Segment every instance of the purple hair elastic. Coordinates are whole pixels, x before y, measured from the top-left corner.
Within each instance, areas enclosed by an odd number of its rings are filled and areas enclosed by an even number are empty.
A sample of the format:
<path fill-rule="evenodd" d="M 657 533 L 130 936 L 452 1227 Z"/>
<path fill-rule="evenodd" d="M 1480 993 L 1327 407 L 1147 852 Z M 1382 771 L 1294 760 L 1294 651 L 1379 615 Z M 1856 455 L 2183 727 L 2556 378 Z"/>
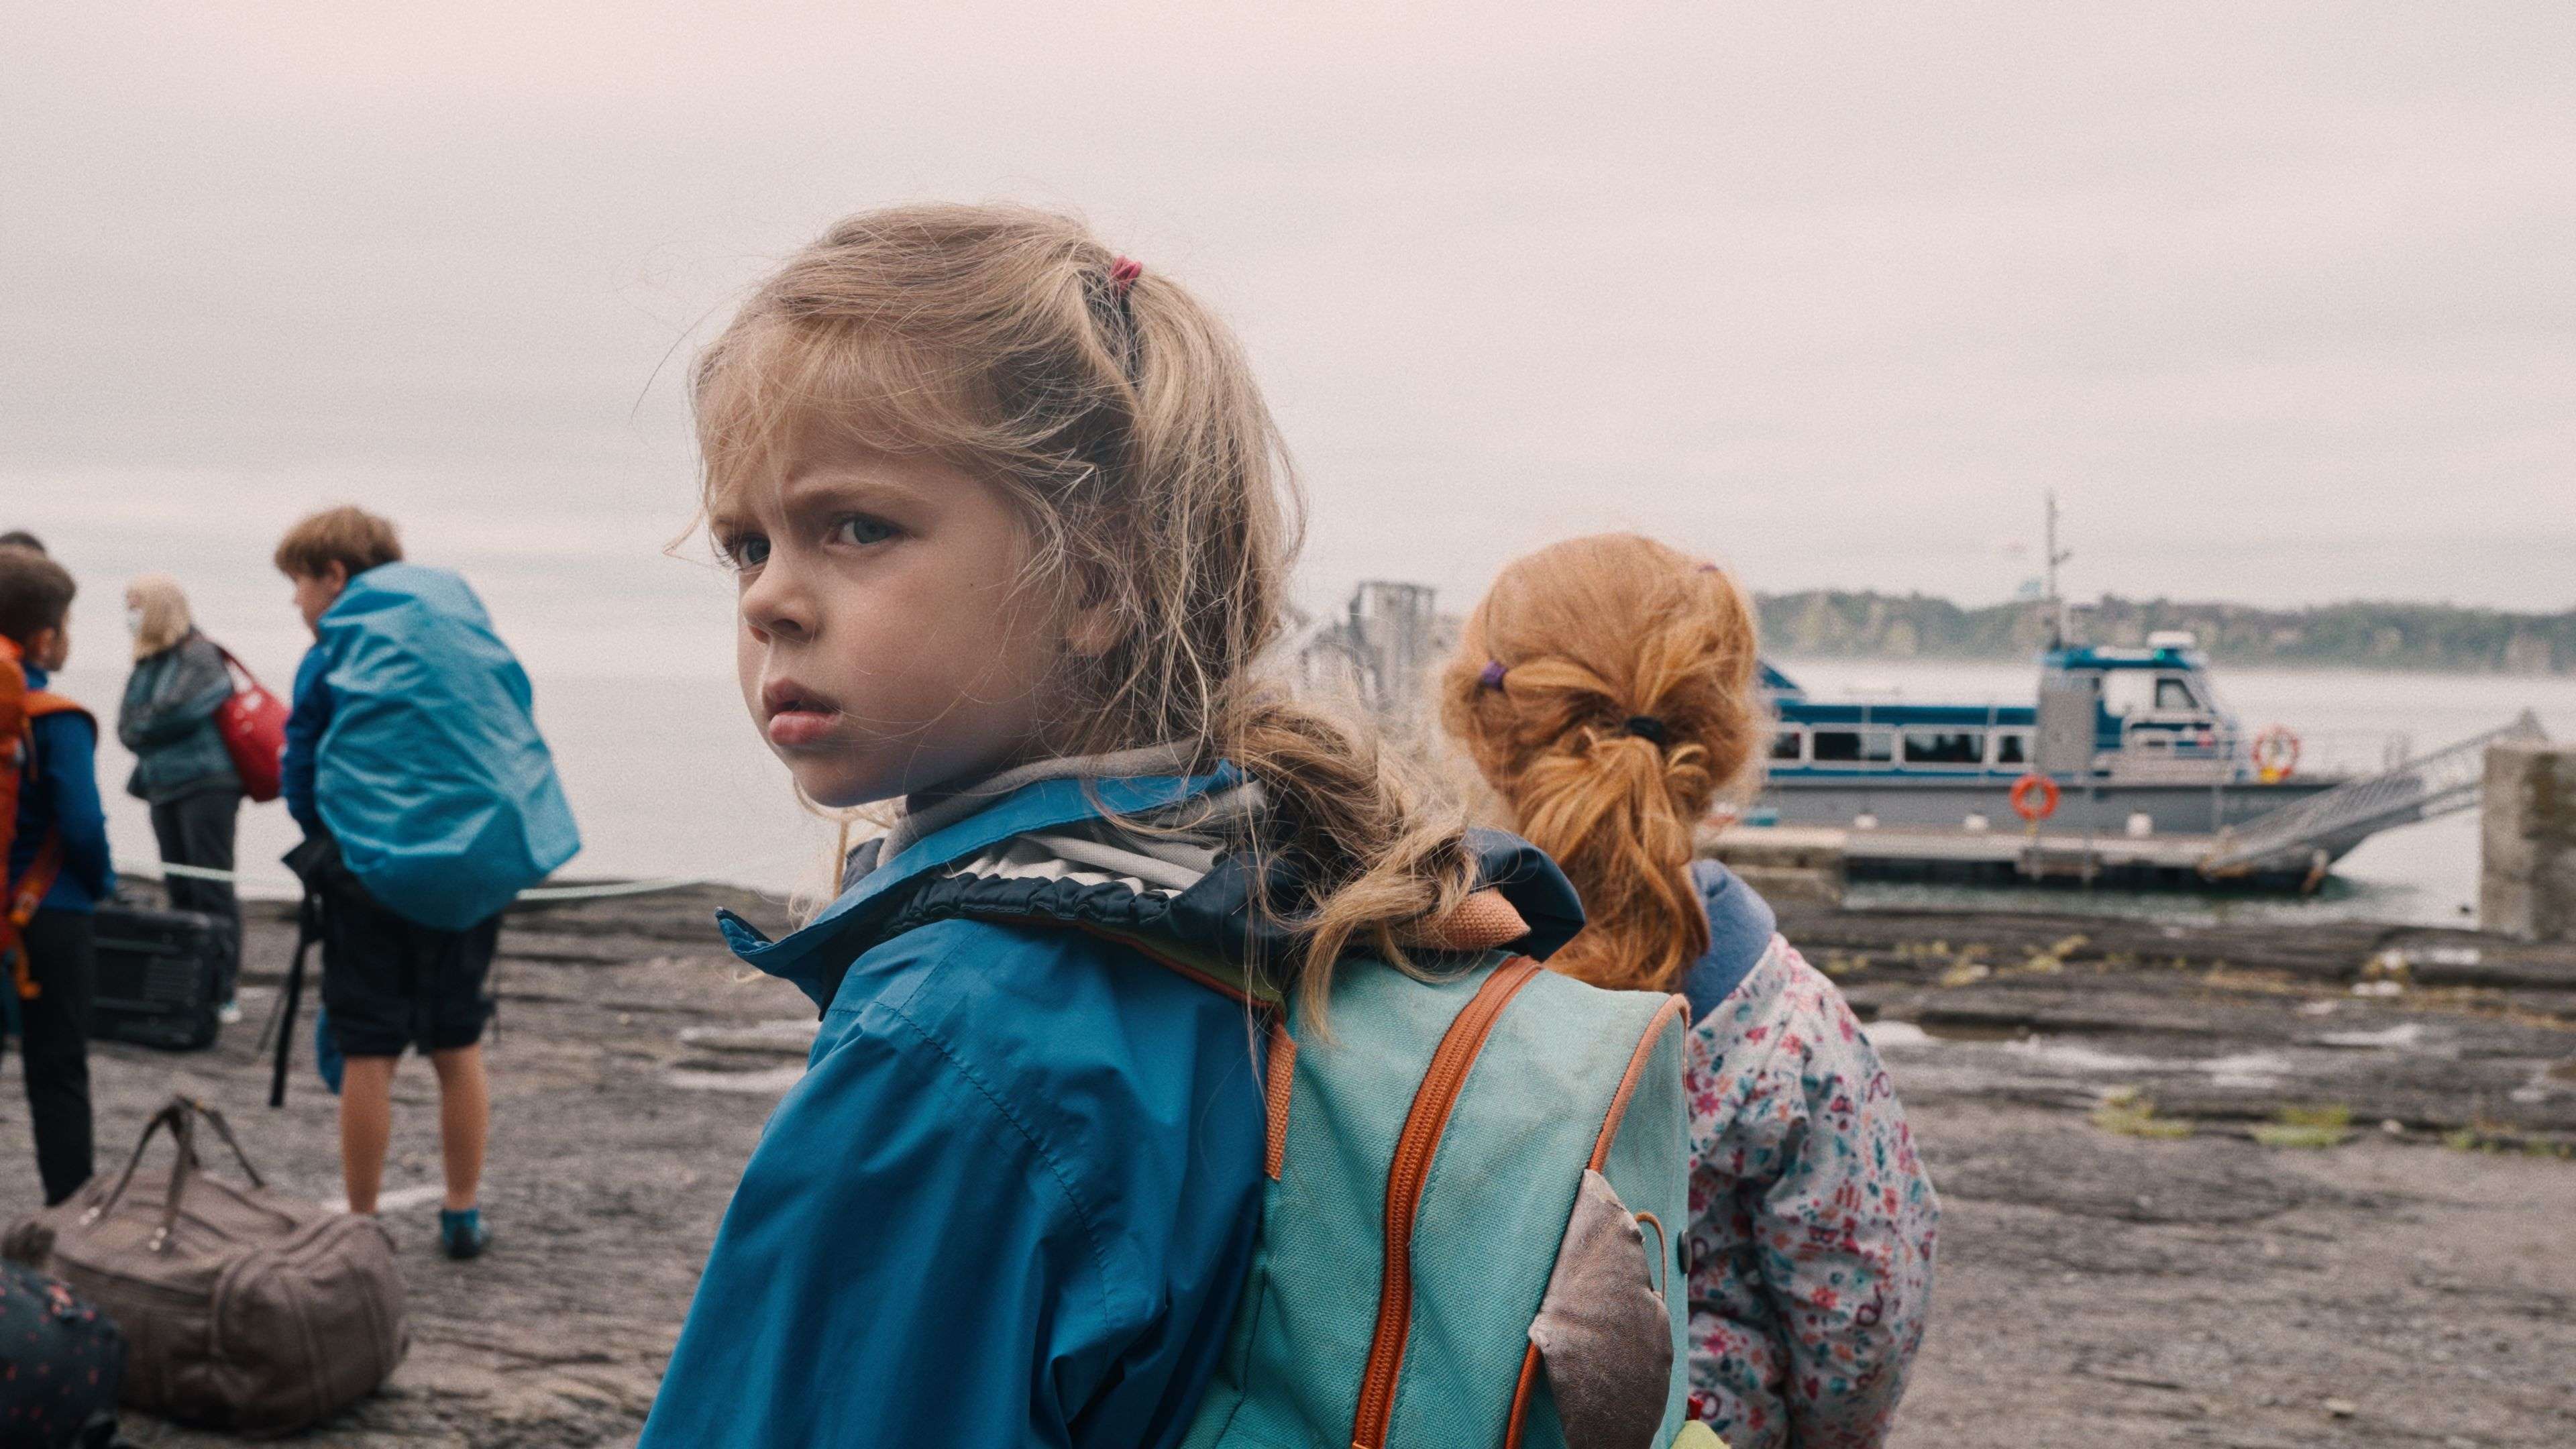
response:
<path fill-rule="evenodd" d="M 1499 691 L 1503 688 L 1506 672 L 1506 668 L 1500 661 L 1489 661 L 1482 669 L 1479 678 L 1479 686 L 1483 689 Z"/>

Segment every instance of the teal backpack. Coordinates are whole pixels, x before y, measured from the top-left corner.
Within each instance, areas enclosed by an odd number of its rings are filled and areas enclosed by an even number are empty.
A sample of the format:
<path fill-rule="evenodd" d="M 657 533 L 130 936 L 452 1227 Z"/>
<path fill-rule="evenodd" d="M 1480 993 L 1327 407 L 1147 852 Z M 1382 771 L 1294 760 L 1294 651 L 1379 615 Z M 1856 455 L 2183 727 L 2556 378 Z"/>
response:
<path fill-rule="evenodd" d="M 1346 963 L 1331 989 L 1330 1041 L 1301 1045 L 1293 1011 L 1274 1030 L 1268 1066 L 1269 1174 L 1253 1267 L 1223 1355 L 1184 1441 L 1188 1449 L 1459 1449 L 1666 1449 L 1685 1428 L 1687 1307 L 1678 1235 L 1687 1224 L 1686 1002 L 1680 996 L 1602 990 L 1496 952 L 1466 972 L 1428 983 L 1371 960 Z M 1715 1442 L 1697 1425 L 1686 1443 Z"/>

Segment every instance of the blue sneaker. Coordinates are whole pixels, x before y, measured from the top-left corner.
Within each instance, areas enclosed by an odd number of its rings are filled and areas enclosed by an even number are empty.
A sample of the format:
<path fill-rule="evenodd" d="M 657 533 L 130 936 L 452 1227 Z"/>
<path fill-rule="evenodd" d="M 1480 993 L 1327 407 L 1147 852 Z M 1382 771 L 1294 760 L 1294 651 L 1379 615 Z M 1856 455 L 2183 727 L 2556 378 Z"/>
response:
<path fill-rule="evenodd" d="M 441 1209 L 439 1216 L 440 1236 L 443 1250 L 450 1259 L 463 1261 L 478 1257 L 489 1245 L 490 1233 L 481 1222 L 479 1207 L 458 1211 Z"/>

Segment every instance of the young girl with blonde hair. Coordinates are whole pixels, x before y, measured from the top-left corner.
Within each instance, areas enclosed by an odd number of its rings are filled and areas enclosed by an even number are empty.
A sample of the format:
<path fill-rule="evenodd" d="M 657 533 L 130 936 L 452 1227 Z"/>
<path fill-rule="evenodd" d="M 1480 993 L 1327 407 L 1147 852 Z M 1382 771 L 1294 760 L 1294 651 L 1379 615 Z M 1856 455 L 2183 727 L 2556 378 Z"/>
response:
<path fill-rule="evenodd" d="M 710 534 L 739 579 L 738 668 L 750 715 L 807 796 L 828 807 L 903 800 L 891 833 L 852 852 L 842 893 L 806 927 L 776 942 L 727 917 L 736 953 L 803 988 L 824 1013 L 807 1072 L 772 1115 L 728 1210 L 642 1440 L 645 1445 L 1165 1445 L 1177 1443 L 1219 1357 L 1249 1267 L 1264 1179 L 1263 1064 L 1244 1001 L 1208 987 L 1228 978 L 1319 1002 L 1345 947 L 1395 961 L 1423 923 L 1473 917 L 1509 923 L 1442 947 L 1548 953 L 1581 925 L 1564 878 L 1529 846 L 1429 812 L 1345 729 L 1263 687 L 1255 665 L 1281 631 L 1296 504 L 1276 431 L 1234 340 L 1188 292 L 1058 216 L 1004 207 L 912 206 L 846 219 L 768 278 L 699 361 L 693 381 Z M 1454 911 L 1489 884 L 1513 910 Z"/>
<path fill-rule="evenodd" d="M 1716 861 L 1694 859 L 1694 834 L 1722 793 L 1750 780 L 1764 738 L 1755 626 L 1746 599 L 1725 572 L 1647 539 L 1620 534 L 1564 541 L 1511 564 L 1470 616 L 1441 684 L 1442 717 L 1529 840 L 1558 860 L 1583 898 L 1589 923 L 1549 964 L 1598 985 L 1682 992 L 1690 1000 L 1691 1210 L 1689 1253 L 1691 1413 L 1737 1449 L 1874 1447 L 1886 1436 L 1927 1311 L 1938 1205 L 1886 1073 L 1840 992 L 1777 933 L 1769 905 Z"/>

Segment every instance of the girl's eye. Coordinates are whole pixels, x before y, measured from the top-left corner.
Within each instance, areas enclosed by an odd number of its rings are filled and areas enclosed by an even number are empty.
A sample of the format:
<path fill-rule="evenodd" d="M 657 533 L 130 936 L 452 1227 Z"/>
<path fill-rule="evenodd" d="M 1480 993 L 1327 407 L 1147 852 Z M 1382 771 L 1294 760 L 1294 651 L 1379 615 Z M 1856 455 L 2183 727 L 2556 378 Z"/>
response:
<path fill-rule="evenodd" d="M 716 547 L 720 559 L 726 566 L 738 570 L 757 568 L 766 561 L 770 551 L 769 541 L 764 535 L 753 533 L 741 533 L 715 539 Z"/>
<path fill-rule="evenodd" d="M 867 515 L 852 515 L 843 518 L 834 525 L 830 538 L 832 542 L 858 546 L 864 546 L 889 541 L 900 532 L 894 525 Z"/>

